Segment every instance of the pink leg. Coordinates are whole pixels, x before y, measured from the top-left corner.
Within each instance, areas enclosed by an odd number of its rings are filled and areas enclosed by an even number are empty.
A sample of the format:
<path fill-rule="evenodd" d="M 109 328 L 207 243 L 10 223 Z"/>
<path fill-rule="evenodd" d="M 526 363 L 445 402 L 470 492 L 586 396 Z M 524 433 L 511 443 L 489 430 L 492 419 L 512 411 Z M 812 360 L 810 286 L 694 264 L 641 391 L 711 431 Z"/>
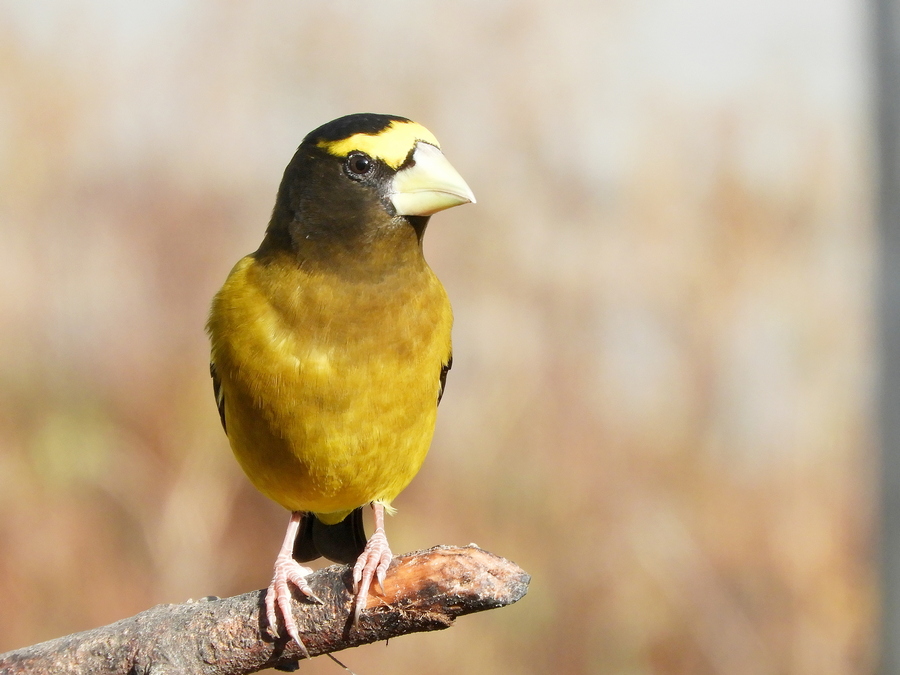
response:
<path fill-rule="evenodd" d="M 291 610 L 292 597 L 289 582 L 297 587 L 303 594 L 321 604 L 323 603 L 314 593 L 304 577 L 313 571 L 301 565 L 293 559 L 292 552 L 294 544 L 304 512 L 292 512 L 291 517 L 283 543 L 275 562 L 273 579 L 267 591 L 265 599 L 267 620 L 269 625 L 269 633 L 278 638 L 276 605 L 281 612 L 285 628 L 289 636 L 297 642 L 308 659 L 309 654 L 299 635 L 298 629 Z"/>
<path fill-rule="evenodd" d="M 373 578 L 377 579 L 382 594 L 385 590 L 383 585 L 387 570 L 393 557 L 384 530 L 384 505 L 377 503 L 372 503 L 375 520 L 375 530 L 372 536 L 368 541 L 363 552 L 359 557 L 353 568 L 353 574 L 354 590 L 357 596 L 356 601 L 353 622 L 357 623 L 362 609 L 366 604 L 366 600 Z"/>

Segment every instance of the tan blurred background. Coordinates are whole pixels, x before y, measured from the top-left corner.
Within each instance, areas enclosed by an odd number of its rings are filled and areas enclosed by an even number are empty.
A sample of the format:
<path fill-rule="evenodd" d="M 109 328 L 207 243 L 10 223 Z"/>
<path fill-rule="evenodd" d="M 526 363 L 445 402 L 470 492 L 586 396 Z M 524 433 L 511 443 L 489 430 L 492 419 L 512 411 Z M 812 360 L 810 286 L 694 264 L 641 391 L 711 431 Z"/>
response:
<path fill-rule="evenodd" d="M 470 541 L 519 563 L 534 576 L 530 593 L 512 608 L 463 619 L 448 632 L 408 637 L 342 654 L 357 673 L 845 674 L 871 672 L 875 658 L 874 479 L 871 173 L 864 5 L 846 0 L 471 1 L 419 2 L 30 2 L 0 2 L 0 652 L 113 621 L 157 604 L 265 587 L 288 514 L 253 491 L 230 455 L 212 398 L 203 328 L 209 301 L 235 261 L 260 243 L 283 169 L 305 132 L 341 114 L 363 111 L 398 113 L 429 126 L 480 202 L 433 218 L 425 253 L 449 291 L 456 312 L 455 357 L 431 455 L 387 525 L 395 552 Z M 301 672 L 340 673 L 334 663 L 319 658 Z"/>

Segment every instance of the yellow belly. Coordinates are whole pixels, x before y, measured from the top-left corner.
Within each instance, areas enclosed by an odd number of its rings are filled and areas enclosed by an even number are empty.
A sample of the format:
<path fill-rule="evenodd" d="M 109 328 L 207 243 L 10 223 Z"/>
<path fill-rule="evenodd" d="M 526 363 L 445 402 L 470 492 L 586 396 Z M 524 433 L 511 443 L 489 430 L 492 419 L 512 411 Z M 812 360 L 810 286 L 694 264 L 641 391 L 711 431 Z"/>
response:
<path fill-rule="evenodd" d="M 376 500 L 389 504 L 416 475 L 428 451 L 436 418 L 440 369 L 449 357 L 452 316 L 444 290 L 426 264 L 380 282 L 348 284 L 311 276 L 298 269 L 281 270 L 278 286 L 268 283 L 272 268 L 263 268 L 248 257 L 237 265 L 215 300 L 209 327 L 213 344 L 213 357 L 221 382 L 228 436 L 235 455 L 248 477 L 261 492 L 289 509 L 316 512 L 326 522 L 337 522 L 353 509 Z M 295 276 L 289 284 L 284 283 L 285 272 Z"/>

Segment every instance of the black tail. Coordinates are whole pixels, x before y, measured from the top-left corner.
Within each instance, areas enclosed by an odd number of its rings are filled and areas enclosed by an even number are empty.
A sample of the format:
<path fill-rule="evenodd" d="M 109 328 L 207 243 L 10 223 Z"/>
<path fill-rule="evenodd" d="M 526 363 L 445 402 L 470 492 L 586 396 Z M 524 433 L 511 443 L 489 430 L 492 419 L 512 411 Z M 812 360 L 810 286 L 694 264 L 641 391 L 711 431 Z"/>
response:
<path fill-rule="evenodd" d="M 351 512 L 345 519 L 335 525 L 327 525 L 323 523 L 311 513 L 305 514 L 293 548 L 293 558 L 299 562 L 307 562 L 322 557 L 338 563 L 351 564 L 355 562 L 364 549 L 367 541 L 363 525 L 362 506 Z"/>

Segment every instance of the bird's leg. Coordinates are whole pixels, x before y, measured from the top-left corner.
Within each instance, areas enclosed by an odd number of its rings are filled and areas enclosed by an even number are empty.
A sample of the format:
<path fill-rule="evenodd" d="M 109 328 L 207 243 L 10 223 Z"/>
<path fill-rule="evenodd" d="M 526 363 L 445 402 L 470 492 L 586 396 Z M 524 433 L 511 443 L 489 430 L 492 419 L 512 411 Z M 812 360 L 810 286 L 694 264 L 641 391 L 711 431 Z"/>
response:
<path fill-rule="evenodd" d="M 265 599 L 268 630 L 273 637 L 278 637 L 276 606 L 280 609 L 286 631 L 299 645 L 307 659 L 310 655 L 300 637 L 291 609 L 292 596 L 289 584 L 296 586 L 303 594 L 321 604 L 324 604 L 314 593 L 305 578 L 312 570 L 299 564 L 292 556 L 293 547 L 304 513 L 296 510 L 292 514 L 282 546 L 275 562 L 273 579 L 268 588 Z"/>
<path fill-rule="evenodd" d="M 384 528 L 384 505 L 379 503 L 372 503 L 375 521 L 375 530 L 353 568 L 353 580 L 356 599 L 353 623 L 358 621 L 362 609 L 366 604 L 366 600 L 373 578 L 377 579 L 381 592 L 385 593 L 383 585 L 387 570 L 392 559 L 392 553 L 389 547 Z"/>

